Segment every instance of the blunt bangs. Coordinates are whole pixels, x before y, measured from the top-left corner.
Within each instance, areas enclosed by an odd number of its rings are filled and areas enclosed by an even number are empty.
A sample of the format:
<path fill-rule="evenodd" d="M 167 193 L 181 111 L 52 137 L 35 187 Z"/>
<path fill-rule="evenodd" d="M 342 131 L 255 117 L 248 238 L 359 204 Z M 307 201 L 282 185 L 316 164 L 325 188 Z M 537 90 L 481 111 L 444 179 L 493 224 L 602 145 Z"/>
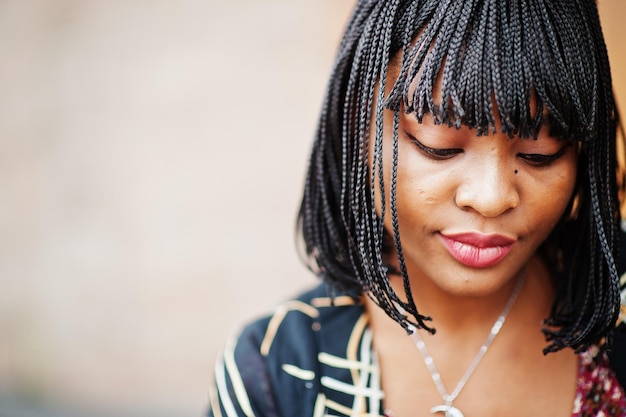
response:
<path fill-rule="evenodd" d="M 478 136 L 496 131 L 496 119 L 500 121 L 500 130 L 510 136 L 535 137 L 546 118 L 554 137 L 576 141 L 590 141 L 597 135 L 600 118 L 610 117 L 607 98 L 598 93 L 612 89 L 610 75 L 601 70 L 609 63 L 604 62 L 603 41 L 596 37 L 599 24 L 577 1 L 479 1 L 449 0 L 419 2 L 421 7 L 408 8 L 400 18 L 392 37 L 392 50 L 401 55 L 399 75 L 386 101 L 387 108 L 398 110 L 402 104 L 406 112 L 413 112 L 420 121 L 425 113 L 433 114 L 436 122 L 458 127 L 464 125 L 477 130 Z"/>

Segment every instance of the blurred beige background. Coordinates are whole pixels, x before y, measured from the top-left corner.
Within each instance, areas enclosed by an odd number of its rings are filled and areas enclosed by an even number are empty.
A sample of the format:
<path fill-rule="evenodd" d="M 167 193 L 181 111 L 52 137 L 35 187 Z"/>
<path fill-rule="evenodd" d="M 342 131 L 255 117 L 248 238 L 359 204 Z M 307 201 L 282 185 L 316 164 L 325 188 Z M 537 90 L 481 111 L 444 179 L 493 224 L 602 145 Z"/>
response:
<path fill-rule="evenodd" d="M 201 415 L 206 406 L 213 362 L 228 336 L 247 320 L 269 309 L 273 304 L 316 282 L 298 262 L 293 243 L 294 223 L 309 147 L 335 48 L 353 0 L 0 0 L 0 287 L 0 417 L 51 415 L 57 413 L 170 416 Z M 619 96 L 624 102 L 624 33 L 622 29 L 626 8 L 622 0 L 603 0 L 601 5 Z"/>

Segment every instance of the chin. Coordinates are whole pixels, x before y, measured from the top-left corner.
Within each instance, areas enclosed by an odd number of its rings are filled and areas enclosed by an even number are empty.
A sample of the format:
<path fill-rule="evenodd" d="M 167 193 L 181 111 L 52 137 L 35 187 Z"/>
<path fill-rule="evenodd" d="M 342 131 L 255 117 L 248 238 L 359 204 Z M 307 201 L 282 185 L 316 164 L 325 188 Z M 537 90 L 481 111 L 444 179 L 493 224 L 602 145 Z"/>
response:
<path fill-rule="evenodd" d="M 506 271 L 496 267 L 480 269 L 463 266 L 460 268 L 449 268 L 450 272 L 447 277 L 439 275 L 431 280 L 443 292 L 453 296 L 469 298 L 481 298 L 488 297 L 497 293 L 504 288 L 508 287 L 518 280 L 515 279 L 521 273 L 517 268 L 514 272 Z"/>

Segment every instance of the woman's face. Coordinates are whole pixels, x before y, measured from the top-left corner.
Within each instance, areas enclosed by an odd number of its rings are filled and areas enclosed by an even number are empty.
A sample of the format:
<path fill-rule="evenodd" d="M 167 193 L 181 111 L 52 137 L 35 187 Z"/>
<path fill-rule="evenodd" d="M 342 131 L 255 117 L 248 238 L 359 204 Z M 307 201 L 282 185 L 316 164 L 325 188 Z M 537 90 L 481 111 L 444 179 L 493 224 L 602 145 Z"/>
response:
<path fill-rule="evenodd" d="M 397 173 L 397 209 L 401 240 L 410 279 L 415 283 L 427 278 L 443 291 L 462 296 L 482 296 L 496 291 L 518 274 L 534 255 L 561 217 L 572 195 L 576 180 L 577 155 L 575 147 L 549 136 L 547 127 L 542 129 L 537 140 L 510 138 L 501 133 L 478 137 L 474 131 L 464 127 L 459 130 L 442 125 L 435 125 L 431 117 L 425 116 L 422 124 L 412 115 L 401 112 L 399 128 L 399 157 Z M 392 234 L 391 217 L 389 213 L 389 189 L 392 160 L 392 112 L 386 109 L 383 151 L 387 206 L 385 217 L 385 229 Z M 380 203 L 377 198 L 377 208 L 380 215 Z"/>

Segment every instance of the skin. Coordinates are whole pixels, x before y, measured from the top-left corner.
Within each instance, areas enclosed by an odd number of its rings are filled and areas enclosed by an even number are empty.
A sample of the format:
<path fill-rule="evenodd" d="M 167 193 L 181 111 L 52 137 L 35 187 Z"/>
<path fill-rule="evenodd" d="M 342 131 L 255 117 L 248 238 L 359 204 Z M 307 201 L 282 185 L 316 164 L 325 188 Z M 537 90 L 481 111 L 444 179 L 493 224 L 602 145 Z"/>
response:
<path fill-rule="evenodd" d="M 570 416 L 572 411 L 577 371 L 576 356 L 569 350 L 543 357 L 542 348 L 546 345 L 541 323 L 548 315 L 555 295 L 549 271 L 536 254 L 538 248 L 561 218 L 572 196 L 576 180 L 577 153 L 574 147 L 549 136 L 547 128 L 541 131 L 537 140 L 512 138 L 499 133 L 477 138 L 475 132 L 465 127 L 458 130 L 435 124 L 429 116 L 421 124 L 402 111 L 399 128 L 399 160 L 397 176 L 397 205 L 401 240 L 414 298 L 419 311 L 433 317 L 437 333 L 433 336 L 420 331 L 450 393 L 473 359 L 521 276 L 525 278 L 524 286 L 502 330 L 454 404 L 465 416 L 528 415 Z M 368 300 L 366 305 L 374 335 L 374 345 L 380 361 L 386 408 L 393 409 L 395 417 L 431 415 L 428 410 L 443 403 L 413 342 L 399 326 Z M 478 268 L 464 265 L 452 256 L 443 245 L 440 234 L 453 234 L 463 232 L 496 233 L 514 240 L 512 250 L 496 265 Z M 392 147 L 392 113 L 386 110 L 384 115 L 383 162 L 387 200 L 389 193 Z M 404 294 L 400 277 L 390 275 L 390 282 L 398 294 Z M 386 212 L 384 225 L 391 232 L 391 216 Z"/>

